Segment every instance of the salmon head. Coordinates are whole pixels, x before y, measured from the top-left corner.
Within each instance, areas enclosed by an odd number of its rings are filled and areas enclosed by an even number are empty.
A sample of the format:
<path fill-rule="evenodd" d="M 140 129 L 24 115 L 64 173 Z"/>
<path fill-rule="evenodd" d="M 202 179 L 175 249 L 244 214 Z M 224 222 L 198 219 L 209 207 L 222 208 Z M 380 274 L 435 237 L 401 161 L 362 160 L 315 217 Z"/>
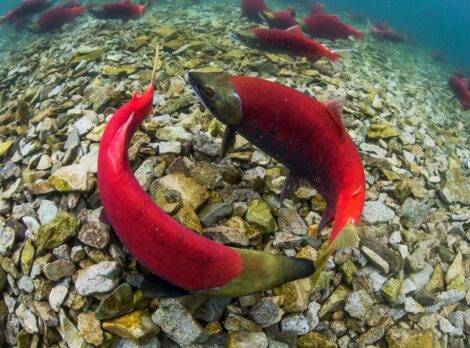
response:
<path fill-rule="evenodd" d="M 206 73 L 190 72 L 188 76 L 189 82 L 197 95 L 206 108 L 220 121 L 229 127 L 233 127 L 239 125 L 243 119 L 242 102 L 229 76 L 215 73 Z"/>

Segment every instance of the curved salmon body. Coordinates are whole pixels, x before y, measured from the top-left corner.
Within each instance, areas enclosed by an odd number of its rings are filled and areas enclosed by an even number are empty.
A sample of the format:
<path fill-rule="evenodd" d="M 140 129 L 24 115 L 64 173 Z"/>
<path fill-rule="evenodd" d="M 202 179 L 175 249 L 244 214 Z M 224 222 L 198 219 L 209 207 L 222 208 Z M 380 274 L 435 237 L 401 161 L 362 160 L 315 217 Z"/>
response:
<path fill-rule="evenodd" d="M 364 205 L 366 192 L 364 168 L 356 147 L 340 121 L 334 119 L 327 107 L 319 102 L 295 90 L 274 82 L 253 78 L 231 76 L 230 80 L 240 98 L 243 111 L 243 120 L 235 129 L 259 148 L 285 165 L 296 175 L 308 181 L 325 199 L 327 206 L 319 226 L 320 230 L 334 218 L 333 230 L 330 239 L 330 245 L 349 221 L 355 225 L 359 221 Z"/>
<path fill-rule="evenodd" d="M 302 25 L 302 29 L 311 36 L 316 38 L 332 40 L 342 39 L 346 39 L 350 36 L 353 36 L 359 39 L 363 39 L 363 33 L 360 31 L 355 29 L 351 26 L 343 22 L 336 16 L 332 16 L 321 13 L 319 14 L 315 14 L 305 18 Z"/>
<path fill-rule="evenodd" d="M 123 0 L 122 2 L 116 3 L 109 3 L 101 5 L 101 8 L 103 12 L 104 17 L 110 19 L 132 19 L 138 18 L 144 13 L 145 7 L 144 5 L 139 5 L 133 4 L 128 0 Z"/>
<path fill-rule="evenodd" d="M 195 291 L 220 287 L 239 275 L 242 270 L 242 259 L 237 252 L 218 243 L 209 240 L 185 227 L 169 216 L 157 206 L 142 188 L 132 173 L 128 159 L 127 151 L 129 141 L 139 124 L 151 111 L 153 95 L 153 87 L 140 97 L 135 97 L 115 114 L 107 125 L 100 144 L 98 166 L 98 185 L 104 210 L 108 219 L 122 243 L 130 253 L 136 257 L 138 261 L 158 276 L 186 290 Z"/>
<path fill-rule="evenodd" d="M 340 58 L 339 54 L 330 50 L 325 46 L 315 41 L 304 36 L 300 31 L 292 30 L 268 29 L 262 29 L 257 28 L 250 30 L 254 34 L 255 34 L 263 48 L 274 51 L 282 52 L 296 56 L 304 57 L 308 58 L 311 62 L 315 62 L 322 57 L 324 57 L 331 61 L 335 61 Z"/>
<path fill-rule="evenodd" d="M 463 78 L 455 74 L 449 80 L 449 84 L 456 98 L 458 99 L 464 110 L 470 110 L 470 90 L 468 86 L 468 78 Z"/>
<path fill-rule="evenodd" d="M 60 28 L 67 23 L 72 21 L 78 16 L 82 15 L 85 11 L 86 8 L 72 1 L 61 5 L 58 5 L 43 13 L 38 19 L 36 23 L 38 28 L 43 32 L 52 31 Z"/>

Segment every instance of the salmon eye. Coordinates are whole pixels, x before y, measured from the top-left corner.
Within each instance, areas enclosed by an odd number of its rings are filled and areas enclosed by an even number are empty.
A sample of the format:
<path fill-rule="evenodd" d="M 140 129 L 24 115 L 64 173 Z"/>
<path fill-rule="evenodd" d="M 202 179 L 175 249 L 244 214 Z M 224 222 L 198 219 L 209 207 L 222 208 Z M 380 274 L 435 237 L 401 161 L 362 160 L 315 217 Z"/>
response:
<path fill-rule="evenodd" d="M 204 95 L 207 97 L 212 98 L 214 96 L 214 92 L 211 88 L 207 87 L 206 86 L 203 90 Z"/>

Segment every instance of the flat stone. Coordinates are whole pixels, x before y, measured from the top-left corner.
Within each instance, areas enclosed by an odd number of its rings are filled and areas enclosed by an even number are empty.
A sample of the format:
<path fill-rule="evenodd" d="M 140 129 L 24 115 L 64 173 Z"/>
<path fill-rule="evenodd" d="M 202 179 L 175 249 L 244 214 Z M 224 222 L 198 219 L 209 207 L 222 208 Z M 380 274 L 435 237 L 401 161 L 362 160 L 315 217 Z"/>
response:
<path fill-rule="evenodd" d="M 183 174 L 179 173 L 173 173 L 156 180 L 151 186 L 149 191 L 152 191 L 152 185 L 160 185 L 167 189 L 174 190 L 180 193 L 182 198 L 183 205 L 191 208 L 196 210 L 204 204 L 209 197 L 209 195 L 205 188 L 192 179 L 187 177 Z"/>
<path fill-rule="evenodd" d="M 97 173 L 98 155 L 98 149 L 94 148 L 91 148 L 93 149 L 79 159 L 79 165 L 83 166 L 85 169 L 91 173 L 95 174 Z"/>
<path fill-rule="evenodd" d="M 175 342 L 182 346 L 204 342 L 208 337 L 208 335 L 202 327 L 195 321 L 191 315 L 178 299 L 162 299 L 159 307 L 152 316 L 152 320 Z"/>
<path fill-rule="evenodd" d="M 99 249 L 105 249 L 108 245 L 110 240 L 111 226 L 107 224 L 100 221 L 100 215 L 102 211 L 102 208 L 94 210 L 82 210 L 79 215 L 80 225 L 78 235 L 78 239 L 83 243 L 92 247 Z"/>
<path fill-rule="evenodd" d="M 401 280 L 397 278 L 398 279 L 392 279 L 387 282 L 382 288 L 382 294 L 386 300 L 390 303 L 395 303 L 397 300 L 401 290 L 401 284 L 402 284 Z"/>
<path fill-rule="evenodd" d="M 319 333 L 315 332 L 310 332 L 305 335 L 300 337 L 298 340 L 298 347 L 301 348 L 337 348 L 338 346 L 333 342 L 329 340 L 325 337 Z"/>
<path fill-rule="evenodd" d="M 95 185 L 95 181 L 94 177 L 83 165 L 77 164 L 71 164 L 73 165 L 65 166 L 60 168 L 52 174 L 48 181 L 51 186 L 56 190 L 60 192 L 72 192 L 76 191 L 81 192 L 91 192 Z"/>
<path fill-rule="evenodd" d="M 76 269 L 74 263 L 70 261 L 64 260 L 58 260 L 53 262 L 46 265 L 44 269 L 44 273 L 49 280 L 56 281 L 64 277 L 68 277 L 74 274 Z"/>
<path fill-rule="evenodd" d="M 276 302 L 269 298 L 264 298 L 254 306 L 250 309 L 249 314 L 255 323 L 262 327 L 267 327 L 272 325 L 280 321 L 284 312 L 279 306 Z"/>
<path fill-rule="evenodd" d="M 47 224 L 50 222 L 56 217 L 59 211 L 58 208 L 54 202 L 47 200 L 41 200 L 40 203 L 39 208 L 37 213 L 38 213 L 39 220 L 42 226 L 43 225 Z"/>
<path fill-rule="evenodd" d="M 182 146 L 181 142 L 175 141 L 170 141 L 168 142 L 162 142 L 158 143 L 158 147 L 159 153 L 160 155 L 169 154 L 173 154 L 180 155 L 182 150 Z"/>
<path fill-rule="evenodd" d="M 327 314 L 336 310 L 342 307 L 345 303 L 345 301 L 351 291 L 348 288 L 341 284 L 340 284 L 334 291 L 322 306 L 322 307 L 319 313 L 319 317 L 321 318 Z"/>
<path fill-rule="evenodd" d="M 379 201 L 367 201 L 364 206 L 364 208 L 362 216 L 364 220 L 371 224 L 386 222 L 392 220 L 395 215 L 394 211 L 387 207 L 383 202 Z"/>
<path fill-rule="evenodd" d="M 362 252 L 374 265 L 378 269 L 383 273 L 386 274 L 390 271 L 390 267 L 388 263 L 379 255 L 372 250 L 365 246 L 362 246 L 361 249 Z"/>
<path fill-rule="evenodd" d="M 370 309 L 373 304 L 373 299 L 369 296 L 365 290 L 360 290 L 352 293 L 347 297 L 346 302 L 345 310 L 348 314 L 354 318 L 359 319 L 364 319 L 367 313 Z"/>
<path fill-rule="evenodd" d="M 124 283 L 118 287 L 109 295 L 101 301 L 98 307 L 95 312 L 97 320 L 102 320 L 111 319 L 119 316 L 125 314 L 132 312 L 134 309 L 132 289 L 128 283 Z"/>
<path fill-rule="evenodd" d="M 365 246 L 376 253 L 378 255 L 389 264 L 389 272 L 394 273 L 398 272 L 402 270 L 404 266 L 404 261 L 400 253 L 391 248 L 387 244 L 378 243 L 372 239 L 365 238 L 361 240 L 361 246 Z"/>
<path fill-rule="evenodd" d="M 95 313 L 91 312 L 84 312 L 78 314 L 78 329 L 84 340 L 88 343 L 97 346 L 103 345 L 104 337 L 103 332 L 101 328 L 101 322 L 96 318 Z"/>
<path fill-rule="evenodd" d="M 268 339 L 263 332 L 233 332 L 229 334 L 228 343 L 227 348 L 268 348 Z"/>
<path fill-rule="evenodd" d="M 37 320 L 33 313 L 28 309 L 21 303 L 16 310 L 15 313 L 21 325 L 28 333 L 33 334 L 38 332 Z"/>
<path fill-rule="evenodd" d="M 175 142 L 176 141 L 180 142 L 191 141 L 193 137 L 191 133 L 188 132 L 183 128 L 179 126 L 169 126 L 162 128 L 158 129 L 156 133 L 156 137 L 160 140 L 171 142 Z"/>
<path fill-rule="evenodd" d="M 64 340 L 68 347 L 72 348 L 85 348 L 86 343 L 82 336 L 78 330 L 72 322 L 66 315 L 64 310 L 61 310 L 59 314 L 59 332 L 63 340 Z"/>
<path fill-rule="evenodd" d="M 425 331 L 413 330 L 402 328 L 397 327 L 393 327 L 386 333 L 386 340 L 389 348 L 413 348 L 434 347 L 435 340 L 433 335 L 431 331 Z"/>
<path fill-rule="evenodd" d="M 466 205 L 470 205 L 470 179 L 462 173 L 459 163 L 449 157 L 449 168 L 446 173 L 446 177 L 445 182 L 442 186 L 440 193 L 441 197 L 448 203 L 451 204 L 459 202 Z"/>
<path fill-rule="evenodd" d="M 151 338 L 159 333 L 160 329 L 152 320 L 151 315 L 147 312 L 142 310 L 138 310 L 114 319 L 103 322 L 103 329 L 120 337 L 132 339 L 140 344 L 145 344 Z"/>
<path fill-rule="evenodd" d="M 48 299 L 52 309 L 56 312 L 60 312 L 59 311 L 68 293 L 68 288 L 61 284 L 56 286 L 50 291 Z"/>
<path fill-rule="evenodd" d="M 201 222 L 204 227 L 210 227 L 215 225 L 219 220 L 230 217 L 232 213 L 232 207 L 231 203 L 215 202 L 216 203 L 211 203 L 205 206 L 198 215 Z"/>
<path fill-rule="evenodd" d="M 403 225 L 408 228 L 415 229 L 419 229 L 425 221 L 431 208 L 427 205 L 411 198 L 407 198 L 404 202 L 401 211 L 401 216 L 400 220 Z"/>
<path fill-rule="evenodd" d="M 75 285 L 78 293 L 83 296 L 100 293 L 105 293 L 113 290 L 118 285 L 120 270 L 118 263 L 113 261 L 103 261 L 78 272 Z"/>
<path fill-rule="evenodd" d="M 249 241 L 244 231 L 240 229 L 223 226 L 214 226 L 216 227 L 207 228 L 203 229 L 202 232 L 203 236 L 220 243 L 232 246 L 239 247 L 245 247 L 249 245 Z"/>
<path fill-rule="evenodd" d="M 374 140 L 379 139 L 385 139 L 398 136 L 400 135 L 400 132 L 395 129 L 392 125 L 386 122 L 380 122 L 382 123 L 377 123 L 371 124 L 371 125 L 367 133 L 367 137 Z"/>
<path fill-rule="evenodd" d="M 279 210 L 278 221 L 279 229 L 286 233 L 297 235 L 306 235 L 307 231 L 307 226 L 301 217 L 295 209 L 281 208 Z"/>
<path fill-rule="evenodd" d="M 292 331 L 299 335 L 304 335 L 310 331 L 308 321 L 302 313 L 295 313 L 293 314 L 288 314 L 281 320 L 280 327 L 282 331 Z"/>
<path fill-rule="evenodd" d="M 61 245 L 78 233 L 78 219 L 71 214 L 64 212 L 60 212 L 55 219 L 47 224 L 40 227 L 35 236 L 36 244 L 38 253 L 41 254 L 46 250 L 51 250 Z"/>

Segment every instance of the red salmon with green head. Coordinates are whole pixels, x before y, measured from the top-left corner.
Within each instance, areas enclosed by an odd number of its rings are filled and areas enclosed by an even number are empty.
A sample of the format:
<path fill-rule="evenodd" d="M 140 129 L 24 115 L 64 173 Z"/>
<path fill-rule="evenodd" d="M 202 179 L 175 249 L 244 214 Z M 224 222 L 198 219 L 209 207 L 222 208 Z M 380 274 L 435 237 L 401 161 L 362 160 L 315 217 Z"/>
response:
<path fill-rule="evenodd" d="M 306 277 L 313 273 L 313 262 L 303 259 L 270 254 L 259 251 L 232 248 L 210 240 L 182 225 L 158 207 L 140 185 L 132 172 L 128 157 L 128 147 L 130 139 L 144 118 L 152 112 L 154 89 L 152 82 L 146 92 L 140 96 L 136 93 L 133 98 L 113 115 L 106 127 L 101 140 L 98 159 L 98 186 L 103 208 L 107 218 L 123 245 L 136 259 L 156 276 L 145 282 L 145 290 L 150 295 L 160 297 L 171 297 L 196 292 L 214 296 L 223 296 L 230 297 L 246 295 L 252 292 L 270 289 L 293 280 Z"/>
<path fill-rule="evenodd" d="M 300 92 L 277 83 L 257 78 L 191 72 L 188 79 L 202 102 L 214 116 L 226 125 L 222 151 L 223 156 L 233 144 L 237 132 L 267 154 L 286 166 L 290 172 L 281 194 L 281 199 L 295 192 L 299 186 L 306 182 L 312 185 L 325 199 L 327 206 L 318 227 L 319 231 L 334 219 L 329 245 L 340 235 L 341 231 L 358 223 L 364 206 L 366 191 L 364 167 L 355 145 L 344 128 L 341 117 L 344 98 L 338 98 L 324 104 Z"/>
<path fill-rule="evenodd" d="M 103 4 L 97 9 L 93 8 L 88 11 L 95 17 L 101 19 L 123 19 L 121 20 L 139 19 L 144 13 L 146 8 L 145 5 L 139 4 L 134 4 L 129 0 L 122 0 L 121 2 L 113 3 L 107 3 Z"/>
<path fill-rule="evenodd" d="M 277 12 L 263 11 L 260 15 L 268 24 L 270 28 L 281 29 L 287 29 L 295 26 L 299 23 L 295 20 L 296 13 L 293 8 L 289 8 L 287 11 Z"/>

